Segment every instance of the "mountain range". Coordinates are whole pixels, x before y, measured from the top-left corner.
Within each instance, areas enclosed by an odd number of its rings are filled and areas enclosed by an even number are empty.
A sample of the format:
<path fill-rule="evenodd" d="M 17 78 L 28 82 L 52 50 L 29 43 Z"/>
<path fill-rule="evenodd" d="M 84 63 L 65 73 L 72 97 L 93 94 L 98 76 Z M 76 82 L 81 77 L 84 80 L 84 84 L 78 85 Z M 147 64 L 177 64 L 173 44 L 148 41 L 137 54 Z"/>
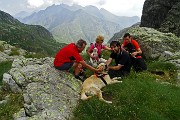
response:
<path fill-rule="evenodd" d="M 54 55 L 62 45 L 62 44 L 56 42 L 52 35 L 48 30 L 43 27 L 39 25 L 29 25 L 22 23 L 9 14 L 2 11 L 0 11 L 0 40 L 5 41 L 9 44 L 22 48 L 30 52 L 35 52 L 50 56 L 54 56 Z"/>
<path fill-rule="evenodd" d="M 74 42 L 81 38 L 86 40 L 86 41 L 90 43 L 94 41 L 97 35 L 104 35 L 105 39 L 105 43 L 106 42 L 112 37 L 114 33 L 118 32 L 122 29 L 140 21 L 140 18 L 137 16 L 131 17 L 121 16 L 117 16 L 111 13 L 104 9 L 100 9 L 100 11 L 97 7 L 93 6 L 87 6 L 83 7 L 79 5 L 75 5 L 69 6 L 65 4 L 61 4 L 59 5 L 53 5 L 48 7 L 44 10 L 39 11 L 34 13 L 29 16 L 23 17 L 23 15 L 20 19 L 20 15 L 16 18 L 18 19 L 22 22 L 27 24 L 40 25 L 44 27 L 50 31 L 56 40 L 57 41 L 61 43 L 67 43 Z"/>

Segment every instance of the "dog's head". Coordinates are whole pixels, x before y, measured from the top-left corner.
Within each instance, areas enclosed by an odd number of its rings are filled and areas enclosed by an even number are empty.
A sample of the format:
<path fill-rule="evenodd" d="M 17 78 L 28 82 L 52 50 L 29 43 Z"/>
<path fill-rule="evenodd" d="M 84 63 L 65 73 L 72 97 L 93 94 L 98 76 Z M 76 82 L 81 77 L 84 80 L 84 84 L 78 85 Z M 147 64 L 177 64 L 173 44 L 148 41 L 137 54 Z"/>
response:
<path fill-rule="evenodd" d="M 98 49 L 96 47 L 93 49 L 93 53 L 97 53 Z"/>
<path fill-rule="evenodd" d="M 92 54 L 94 55 L 92 56 L 98 57 L 98 49 L 95 47 L 93 50 Z"/>
<path fill-rule="evenodd" d="M 97 67 L 98 69 L 102 69 L 102 73 L 107 73 L 107 64 L 103 63 L 100 63 Z"/>

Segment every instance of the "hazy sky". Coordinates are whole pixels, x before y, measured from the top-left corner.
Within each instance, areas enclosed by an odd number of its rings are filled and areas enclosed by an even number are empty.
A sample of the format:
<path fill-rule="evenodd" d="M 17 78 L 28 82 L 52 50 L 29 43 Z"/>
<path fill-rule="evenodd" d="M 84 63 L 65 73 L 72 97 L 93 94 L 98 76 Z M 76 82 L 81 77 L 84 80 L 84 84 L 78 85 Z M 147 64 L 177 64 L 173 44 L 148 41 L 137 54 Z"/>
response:
<path fill-rule="evenodd" d="M 10 14 L 13 15 L 21 11 L 26 11 L 31 12 L 35 10 L 45 9 L 46 7 L 51 5 L 53 4 L 57 4 L 57 5 L 62 3 L 70 5 L 74 4 L 78 4 L 82 6 L 92 5 L 97 7 L 100 8 L 98 9 L 103 8 L 116 15 L 121 16 L 137 16 L 141 17 L 143 5 L 145 0 L 0 0 L 0 10 L 1 10 Z"/>

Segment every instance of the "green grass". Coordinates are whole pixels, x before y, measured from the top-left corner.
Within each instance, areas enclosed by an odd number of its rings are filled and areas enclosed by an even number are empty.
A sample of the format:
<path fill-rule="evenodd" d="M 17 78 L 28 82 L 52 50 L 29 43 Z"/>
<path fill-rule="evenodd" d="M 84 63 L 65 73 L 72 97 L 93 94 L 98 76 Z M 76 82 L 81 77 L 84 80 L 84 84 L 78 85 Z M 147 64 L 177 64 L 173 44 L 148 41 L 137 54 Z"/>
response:
<path fill-rule="evenodd" d="M 178 70 L 176 66 L 174 64 L 165 62 L 166 61 L 148 61 L 147 63 L 148 67 L 148 71 L 151 72 L 160 72 L 164 74 L 158 76 L 157 79 L 161 80 L 165 82 L 173 83 L 177 83 L 177 70 Z"/>
<path fill-rule="evenodd" d="M 0 51 L 3 52 L 4 50 L 4 48 L 1 44 L 0 46 Z"/>
<path fill-rule="evenodd" d="M 148 72 L 142 72 L 144 73 L 139 73 L 137 74 L 133 73 L 129 76 L 128 77 L 123 79 L 123 83 L 106 86 L 107 87 L 103 88 L 104 94 L 104 98 L 109 99 L 110 99 L 114 102 L 112 104 L 108 104 L 100 101 L 95 97 L 87 101 L 80 101 L 79 105 L 77 107 L 74 111 L 74 116 L 75 114 L 74 120 L 179 120 L 180 118 L 180 88 L 175 86 L 176 85 L 167 85 L 161 84 L 155 81 L 156 77 Z"/>
<path fill-rule="evenodd" d="M 12 63 L 11 61 L 8 61 L 0 63 L 0 85 L 2 85 L 2 82 L 3 74 L 9 70 L 10 70 Z"/>
<path fill-rule="evenodd" d="M 23 106 L 23 96 L 20 94 L 14 94 L 7 91 L 0 91 L 1 95 L 0 96 L 1 99 L 5 99 L 3 98 L 7 95 L 9 96 L 9 100 L 8 98 L 7 103 L 1 104 L 0 105 L 0 120 L 12 120 L 13 118 L 13 114 L 20 110 Z"/>
<path fill-rule="evenodd" d="M 123 82 L 121 83 L 106 86 L 102 89 L 104 98 L 113 102 L 112 104 L 108 104 L 101 101 L 95 96 L 89 100 L 85 101 L 80 100 L 78 106 L 74 110 L 74 118 L 71 120 L 180 120 L 180 87 L 176 87 L 177 79 L 177 68 L 173 64 L 160 61 L 156 61 L 150 60 L 147 62 L 148 69 L 147 71 L 136 73 L 132 70 L 129 76 L 122 79 Z M 151 73 L 154 71 L 160 71 L 165 74 L 160 75 Z M 106 60 L 109 56 L 109 53 L 105 52 L 104 51 L 103 55 Z M 162 84 L 162 82 L 168 82 L 172 84 Z M 89 73 L 88 69 L 86 72 Z M 84 57 L 87 58 L 87 56 Z"/>
<path fill-rule="evenodd" d="M 20 55 L 19 50 L 18 52 L 19 48 L 11 48 L 11 51 L 10 56 L 19 55 Z"/>
<path fill-rule="evenodd" d="M 37 59 L 42 58 L 47 57 L 47 56 L 41 53 L 33 53 L 27 52 L 29 53 L 25 53 L 27 54 L 23 56 L 26 58 L 39 58 Z"/>
<path fill-rule="evenodd" d="M 9 96 L 7 100 L 7 103 L 0 104 L 0 120 L 9 120 L 13 119 L 12 117 L 14 113 L 20 110 L 21 107 L 22 109 L 23 105 L 23 96 L 20 94 L 14 94 L 9 91 L 6 91 L 1 89 L 0 92 L 0 101 L 5 100 L 5 97 L 6 99 L 8 95 Z M 1 87 L 2 83 L 3 74 L 9 70 L 10 70 L 12 63 L 11 61 L 8 61 L 0 63 L 0 85 Z"/>

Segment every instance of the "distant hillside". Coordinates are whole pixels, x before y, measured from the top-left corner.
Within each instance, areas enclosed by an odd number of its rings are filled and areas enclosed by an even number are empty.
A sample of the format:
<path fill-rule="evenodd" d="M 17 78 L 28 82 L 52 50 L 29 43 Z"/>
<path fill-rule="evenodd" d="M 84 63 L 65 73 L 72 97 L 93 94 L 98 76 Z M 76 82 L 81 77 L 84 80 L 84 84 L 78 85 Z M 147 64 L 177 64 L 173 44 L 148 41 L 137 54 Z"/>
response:
<path fill-rule="evenodd" d="M 20 22 L 16 19 L 11 16 L 11 15 L 6 13 L 2 11 L 0 11 L 0 40 L 6 41 L 7 42 L 12 45 L 22 48 L 28 51 L 34 52 L 38 52 L 47 55 L 54 55 L 58 50 L 61 46 L 60 44 L 56 42 L 52 35 L 48 30 L 41 26 L 37 25 L 27 25 Z"/>
<path fill-rule="evenodd" d="M 114 34 L 114 36 L 107 42 L 109 43 L 113 41 L 120 40 L 122 43 L 122 38 L 126 32 L 130 29 L 134 27 L 138 27 L 140 24 L 140 22 L 137 23 L 129 27 L 125 28 L 118 32 Z"/>
<path fill-rule="evenodd" d="M 104 9 L 99 10 L 99 9 L 93 6 L 88 6 L 84 7 L 77 5 L 70 6 L 63 4 L 59 5 L 53 5 L 45 9 L 26 17 L 22 20 L 22 22 L 28 24 L 41 25 L 48 29 L 53 35 L 55 39 L 59 42 L 68 43 L 73 41 L 77 41 L 80 38 L 87 40 L 87 42 L 92 42 L 95 40 L 96 36 L 100 34 L 105 36 L 105 40 L 106 42 L 112 37 L 114 33 L 120 31 L 122 28 L 127 27 L 135 23 L 140 21 L 140 17 L 120 17 L 112 14 Z"/>

